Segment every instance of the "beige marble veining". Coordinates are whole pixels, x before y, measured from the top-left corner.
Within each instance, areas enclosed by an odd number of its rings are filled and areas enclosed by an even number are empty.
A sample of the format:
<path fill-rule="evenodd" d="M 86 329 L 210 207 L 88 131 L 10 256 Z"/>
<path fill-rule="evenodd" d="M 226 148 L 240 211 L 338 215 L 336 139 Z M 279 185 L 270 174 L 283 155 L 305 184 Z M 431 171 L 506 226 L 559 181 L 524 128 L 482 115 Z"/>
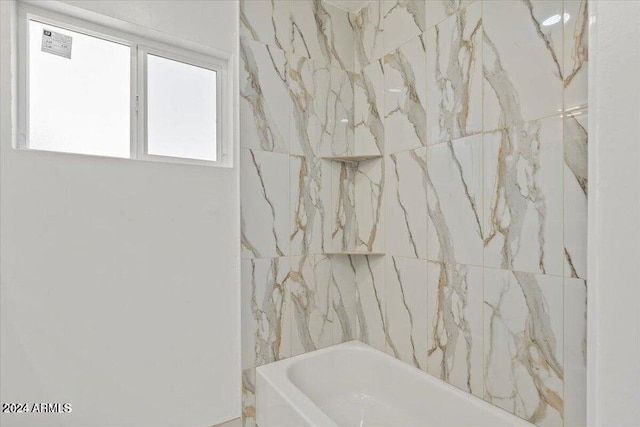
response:
<path fill-rule="evenodd" d="M 564 370 L 563 365 L 563 305 L 562 278 L 501 270 L 485 269 L 485 329 L 484 334 L 485 362 L 485 400 L 541 426 L 562 426 L 564 410 L 563 391 Z"/>
<path fill-rule="evenodd" d="M 240 158 L 242 245 L 242 309 L 243 425 L 255 426 L 255 366 L 355 338 L 540 426 L 579 427 L 585 423 L 586 276 L 587 131 L 588 0 L 372 0 L 353 13 L 321 0 L 240 0 Z M 383 255 L 342 255 L 342 251 L 379 253 Z M 348 156 L 364 156 L 367 160 L 349 163 Z M 553 25 L 547 19 L 556 15 L 561 18 Z M 341 162 L 325 159 L 342 155 Z"/>
<path fill-rule="evenodd" d="M 427 48 L 427 109 L 428 143 L 432 144 L 471 135 L 482 131 L 482 6 L 479 1 L 454 14 L 425 33 Z"/>
<path fill-rule="evenodd" d="M 459 264 L 428 262 L 427 288 L 428 314 L 429 322 L 428 371 L 433 375 L 479 397 L 483 397 L 484 384 L 483 365 L 483 332 L 482 328 L 483 310 L 482 300 L 483 290 L 482 268 Z"/>

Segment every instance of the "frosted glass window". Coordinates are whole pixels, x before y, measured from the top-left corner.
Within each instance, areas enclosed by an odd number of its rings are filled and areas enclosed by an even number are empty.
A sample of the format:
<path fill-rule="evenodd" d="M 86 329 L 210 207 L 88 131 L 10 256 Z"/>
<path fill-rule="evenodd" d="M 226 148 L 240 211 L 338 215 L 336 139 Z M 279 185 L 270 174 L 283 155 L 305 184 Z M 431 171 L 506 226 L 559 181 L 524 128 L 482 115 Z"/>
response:
<path fill-rule="evenodd" d="M 29 148 L 34 149 L 130 158 L 130 72 L 131 50 L 128 46 L 34 21 L 29 21 L 28 116 Z M 71 59 L 41 51 L 44 29 L 72 37 Z"/>
<path fill-rule="evenodd" d="M 229 166 L 231 158 L 225 155 L 224 143 L 231 140 L 228 130 L 220 124 L 224 111 L 221 95 L 231 90 L 229 78 L 229 57 L 213 55 L 208 48 L 177 38 L 174 43 L 144 38 L 102 25 L 56 14 L 20 3 L 19 9 L 18 114 L 19 136 L 17 149 L 52 151 L 152 161 Z"/>
<path fill-rule="evenodd" d="M 147 58 L 147 154 L 163 156 L 214 161 L 217 159 L 216 138 L 217 100 L 216 71 L 149 54 Z"/>

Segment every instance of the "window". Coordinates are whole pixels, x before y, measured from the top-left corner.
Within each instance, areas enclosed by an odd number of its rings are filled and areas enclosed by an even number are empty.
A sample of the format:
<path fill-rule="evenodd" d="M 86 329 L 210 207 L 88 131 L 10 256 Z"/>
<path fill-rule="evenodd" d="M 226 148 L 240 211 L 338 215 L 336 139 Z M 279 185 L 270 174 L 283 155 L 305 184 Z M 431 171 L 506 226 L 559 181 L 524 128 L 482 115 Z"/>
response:
<path fill-rule="evenodd" d="M 150 54 L 146 56 L 147 82 L 147 148 L 149 154 L 156 155 L 200 159 L 215 161 L 217 156 L 215 144 L 209 143 L 216 140 L 216 94 L 217 88 L 215 71 Z M 175 141 L 183 141 L 177 145 Z"/>
<path fill-rule="evenodd" d="M 21 4 L 20 21 L 19 148 L 114 157 L 199 164 L 224 164 L 228 161 L 224 141 L 229 135 L 222 130 L 226 103 L 224 96 L 227 92 L 229 57 L 194 44 L 190 49 L 178 46 L 190 43 L 179 40 L 176 45 L 133 34 L 126 34 L 107 26 L 99 25 Z"/>
<path fill-rule="evenodd" d="M 128 157 L 130 153 L 130 56 L 129 47 L 108 41 L 34 21 L 29 21 L 29 52 L 28 147 L 32 149 L 123 157 Z M 40 44 L 44 30 L 72 37 L 73 43 L 73 60 L 42 51 Z"/>

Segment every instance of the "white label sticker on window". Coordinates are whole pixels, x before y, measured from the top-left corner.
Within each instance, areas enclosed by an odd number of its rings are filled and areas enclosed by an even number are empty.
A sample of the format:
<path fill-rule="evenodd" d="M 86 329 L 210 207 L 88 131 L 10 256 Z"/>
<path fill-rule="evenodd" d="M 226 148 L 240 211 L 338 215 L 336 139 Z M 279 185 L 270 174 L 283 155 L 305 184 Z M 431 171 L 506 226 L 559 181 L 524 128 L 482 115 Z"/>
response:
<path fill-rule="evenodd" d="M 72 37 L 46 29 L 43 30 L 41 51 L 71 59 Z"/>

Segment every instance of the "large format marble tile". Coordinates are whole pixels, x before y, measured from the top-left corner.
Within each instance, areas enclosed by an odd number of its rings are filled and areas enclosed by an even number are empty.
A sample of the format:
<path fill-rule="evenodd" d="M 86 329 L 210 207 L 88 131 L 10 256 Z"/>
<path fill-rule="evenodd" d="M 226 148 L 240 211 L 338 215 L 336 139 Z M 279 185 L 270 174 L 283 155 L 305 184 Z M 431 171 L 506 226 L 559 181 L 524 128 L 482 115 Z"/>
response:
<path fill-rule="evenodd" d="M 289 155 L 253 150 L 242 149 L 240 153 L 241 235 L 242 258 L 254 258 L 279 257 L 288 255 L 290 246 L 289 239 Z"/>
<path fill-rule="evenodd" d="M 580 427 L 587 426 L 586 411 L 587 376 L 586 372 L 587 352 L 587 289 L 585 280 L 575 279 L 565 279 L 564 290 L 564 332 L 565 348 L 564 352 L 565 358 L 565 379 L 564 383 L 565 391 L 565 427 Z"/>
<path fill-rule="evenodd" d="M 287 64 L 284 52 L 276 48 L 240 37 L 240 120 L 242 124 L 240 135 L 241 147 L 284 153 L 289 153 L 289 116 L 290 104 L 287 85 Z"/>
<path fill-rule="evenodd" d="M 314 61 L 300 55 L 288 54 L 288 81 L 289 93 L 292 104 L 292 122 L 290 128 L 292 142 L 290 152 L 293 154 L 311 157 L 320 155 L 320 150 L 324 148 L 322 144 L 323 129 L 326 124 L 326 116 L 323 116 L 319 103 L 327 99 L 331 82 L 331 69 L 329 65 Z"/>
<path fill-rule="evenodd" d="M 255 368 L 252 368 L 242 371 L 242 385 L 241 402 L 242 408 L 241 419 L 243 427 L 256 427 L 256 393 Z"/>
<path fill-rule="evenodd" d="M 356 308 L 355 271 L 348 258 L 342 256 L 311 255 L 291 258 L 291 271 L 287 283 L 292 303 L 291 317 L 291 355 L 304 353 L 354 339 L 357 325 Z"/>
<path fill-rule="evenodd" d="M 246 260 L 241 261 L 241 273 L 242 299 L 241 310 L 242 370 L 252 368 L 279 360 L 289 355 L 289 338 L 284 331 L 289 331 L 288 325 L 290 310 L 290 301 L 287 294 L 286 283 L 289 273 L 289 258 L 266 258 Z"/>
<path fill-rule="evenodd" d="M 353 146 L 353 89 L 347 72 L 338 69 L 298 55 L 288 54 L 288 70 L 289 92 L 292 104 L 291 139 L 291 153 L 308 156 L 316 156 L 347 153 L 351 151 Z"/>
<path fill-rule="evenodd" d="M 319 2 L 321 6 L 316 6 L 316 15 L 320 17 L 320 21 L 323 29 L 324 38 L 326 38 L 330 54 L 332 65 L 346 71 L 354 71 L 354 32 L 349 12 L 327 3 L 323 1 L 313 0 L 317 4 Z"/>
<path fill-rule="evenodd" d="M 321 255 L 311 255 L 299 257 L 291 257 L 291 270 L 288 284 L 292 302 L 291 339 L 291 352 L 292 356 L 323 348 L 333 344 L 333 333 L 335 318 L 331 298 L 331 264 L 328 257 Z"/>
<path fill-rule="evenodd" d="M 354 121 L 354 87 L 353 80 L 349 73 L 334 67 L 331 68 L 331 83 L 329 87 L 329 93 L 326 100 L 320 100 L 321 107 L 320 112 L 327 117 L 326 124 L 323 129 L 323 136 L 321 153 L 325 153 L 331 155 L 343 155 L 352 154 L 355 150 Z"/>
<path fill-rule="evenodd" d="M 385 103 L 385 153 L 390 154 L 421 147 L 427 145 L 427 132 L 425 107 L 426 103 L 426 58 L 424 38 L 421 34 L 384 57 Z"/>
<path fill-rule="evenodd" d="M 291 48 L 293 53 L 327 64 L 331 64 L 343 70 L 352 70 L 354 61 L 353 50 L 353 31 L 350 21 L 348 12 L 326 3 L 321 0 L 296 0 L 290 2 L 291 20 Z"/>
<path fill-rule="evenodd" d="M 581 108 L 586 107 L 588 102 L 588 23 L 589 17 L 588 13 L 587 0 L 564 0 L 564 13 L 568 15 L 568 19 L 564 27 L 564 85 L 565 89 L 564 98 L 564 104 L 565 110 L 569 111 Z"/>
<path fill-rule="evenodd" d="M 477 396 L 483 397 L 483 280 L 481 267 L 429 262 L 427 278 L 428 324 L 428 372 L 435 376 Z"/>
<path fill-rule="evenodd" d="M 331 162 L 332 192 L 331 234 L 333 251 L 339 251 L 354 250 L 356 246 L 357 235 L 358 231 L 357 226 L 356 198 L 355 191 L 355 183 L 357 171 L 357 164 L 353 163 Z"/>
<path fill-rule="evenodd" d="M 429 0 L 425 2 L 425 10 L 426 14 L 425 25 L 427 29 L 428 29 L 441 22 L 455 13 L 462 8 L 473 2 L 473 0 Z"/>
<path fill-rule="evenodd" d="M 381 351 L 385 351 L 388 340 L 388 330 L 385 326 L 385 257 L 379 256 L 350 256 L 356 272 L 356 306 L 357 328 L 356 339 L 369 345 Z"/>
<path fill-rule="evenodd" d="M 481 2 L 477 2 L 460 11 L 426 32 L 427 94 L 427 115 L 428 143 L 431 144 L 450 140 L 478 133 L 482 131 L 482 33 Z"/>
<path fill-rule="evenodd" d="M 329 49 L 326 37 L 320 35 L 318 31 L 319 16 L 314 12 L 319 8 L 324 8 L 323 2 L 316 0 L 304 0 L 300 1 L 290 1 L 291 23 L 292 26 L 290 36 L 291 52 L 327 64 L 331 61 Z"/>
<path fill-rule="evenodd" d="M 586 110 L 580 110 L 565 115 L 564 122 L 564 276 L 587 279 L 587 209 L 588 187 L 588 115 Z"/>
<path fill-rule="evenodd" d="M 240 0 L 239 5 L 240 35 L 281 49 L 287 51 L 289 50 L 290 25 L 289 12 L 289 0 L 274 0 L 270 1 L 258 0 Z"/>
<path fill-rule="evenodd" d="M 290 156 L 290 190 L 291 226 L 290 230 L 291 250 L 291 255 L 320 254 L 331 250 L 331 164 L 316 157 Z"/>
<path fill-rule="evenodd" d="M 428 147 L 426 152 L 428 175 L 427 199 L 429 208 L 428 233 L 428 259 L 433 260 L 454 263 L 482 265 L 483 261 L 482 213 L 483 183 L 482 135 L 475 135 L 450 142 Z"/>
<path fill-rule="evenodd" d="M 423 33 L 425 29 L 425 2 L 422 0 L 382 0 L 381 4 L 384 23 L 384 54 L 388 53 L 402 45 L 405 42 Z"/>
<path fill-rule="evenodd" d="M 563 426 L 563 400 L 563 279 L 558 277 L 484 268 L 484 304 L 485 400 L 540 426 Z"/>
<path fill-rule="evenodd" d="M 386 175 L 384 159 L 376 159 L 358 163 L 354 186 L 357 227 L 355 250 L 369 252 L 383 252 L 385 247 L 385 215 L 384 196 Z"/>
<path fill-rule="evenodd" d="M 386 254 L 391 255 L 427 259 L 427 202 L 426 177 L 425 173 L 427 160 L 426 155 L 427 149 L 423 148 L 390 155 L 386 157 L 387 178 L 386 201 Z"/>
<path fill-rule="evenodd" d="M 484 134 L 484 239 L 485 243 L 484 266 L 506 269 L 559 275 L 563 272 L 562 249 L 563 226 L 562 221 L 562 118 L 558 116 L 511 127 L 504 130 Z"/>
<path fill-rule="evenodd" d="M 427 371 L 427 280 L 427 261 L 423 260 L 398 257 L 386 256 L 386 290 L 385 295 L 387 343 L 387 352 L 395 357 L 420 369 Z"/>
<path fill-rule="evenodd" d="M 354 38 L 354 69 L 357 73 L 371 63 L 376 61 L 381 58 L 384 54 L 383 36 L 384 32 L 384 19 L 382 10 L 380 0 L 371 0 L 357 12 L 351 14 L 351 23 L 353 28 Z"/>
<path fill-rule="evenodd" d="M 380 154 L 384 152 L 384 69 L 382 60 L 377 60 L 363 68 L 361 72 L 354 75 L 354 119 L 355 147 L 354 151 L 358 154 Z"/>
<path fill-rule="evenodd" d="M 309 157 L 319 156 L 321 148 L 324 148 L 322 143 L 323 129 L 327 124 L 327 116 L 323 114 L 322 107 L 326 105 L 331 83 L 331 69 L 329 65 L 314 61 L 301 55 L 288 54 L 288 70 L 289 94 L 291 98 L 291 125 L 290 129 L 291 135 L 291 153 Z"/>
<path fill-rule="evenodd" d="M 356 270 L 350 256 L 332 255 L 328 257 L 331 265 L 331 302 L 334 313 L 333 344 L 337 344 L 356 339 L 357 335 L 357 327 L 358 323 L 356 311 Z"/>
<path fill-rule="evenodd" d="M 483 0 L 483 18 L 484 41 L 483 45 L 484 91 L 484 130 L 488 131 L 550 116 L 563 109 L 562 50 L 562 22 L 546 26 L 542 24 L 547 18 L 556 15 L 560 18 L 563 13 L 563 3 L 558 1 Z"/>

